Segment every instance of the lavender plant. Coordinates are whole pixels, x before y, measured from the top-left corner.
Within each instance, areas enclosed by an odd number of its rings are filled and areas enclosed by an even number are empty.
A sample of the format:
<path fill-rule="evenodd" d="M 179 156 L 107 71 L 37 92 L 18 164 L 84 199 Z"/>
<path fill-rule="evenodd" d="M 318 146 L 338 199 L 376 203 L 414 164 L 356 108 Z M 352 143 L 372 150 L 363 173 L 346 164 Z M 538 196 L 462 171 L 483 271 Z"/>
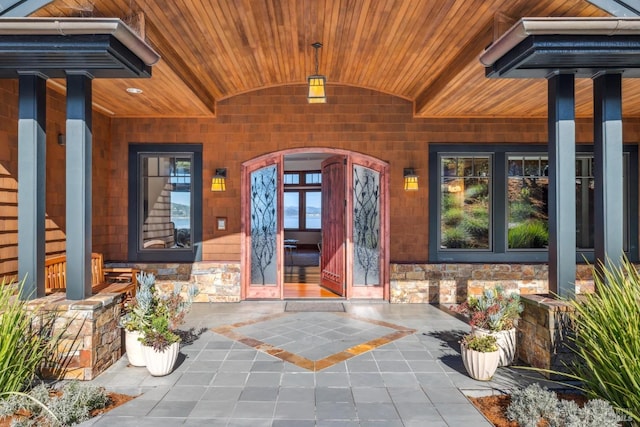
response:
<path fill-rule="evenodd" d="M 537 427 L 542 420 L 551 427 L 618 427 L 623 419 L 608 402 L 598 399 L 588 401 L 582 408 L 572 401 L 558 399 L 555 393 L 535 383 L 523 389 L 513 391 L 510 404 L 507 410 L 508 420 L 515 421 L 522 427 Z"/>

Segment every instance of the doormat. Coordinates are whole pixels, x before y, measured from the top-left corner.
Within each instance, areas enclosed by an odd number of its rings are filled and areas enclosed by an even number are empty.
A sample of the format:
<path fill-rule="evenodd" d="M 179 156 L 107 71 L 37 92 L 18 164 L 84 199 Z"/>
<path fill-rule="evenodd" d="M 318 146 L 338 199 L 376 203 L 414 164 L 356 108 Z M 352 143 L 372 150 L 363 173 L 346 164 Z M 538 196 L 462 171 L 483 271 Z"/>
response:
<path fill-rule="evenodd" d="M 288 301 L 285 306 L 285 312 L 345 312 L 344 304 L 340 302 L 308 302 Z"/>

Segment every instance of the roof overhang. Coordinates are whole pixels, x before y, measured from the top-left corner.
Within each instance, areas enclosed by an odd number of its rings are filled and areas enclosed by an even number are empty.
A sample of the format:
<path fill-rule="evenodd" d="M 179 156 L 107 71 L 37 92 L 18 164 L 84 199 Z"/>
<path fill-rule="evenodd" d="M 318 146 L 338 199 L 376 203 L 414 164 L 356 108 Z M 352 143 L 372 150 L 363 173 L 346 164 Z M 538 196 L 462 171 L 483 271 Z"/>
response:
<path fill-rule="evenodd" d="M 151 76 L 151 66 L 160 59 L 159 55 L 125 24 L 118 18 L 0 18 L 0 78 L 16 78 L 23 72 L 37 72 L 52 78 L 64 78 L 69 71 L 84 71 L 96 78 L 147 78 Z"/>
<path fill-rule="evenodd" d="M 502 36 L 488 47 L 480 56 L 480 61 L 486 68 L 486 76 L 493 78 L 544 78 L 557 73 L 573 73 L 577 77 L 590 78 L 601 73 L 612 72 L 623 73 L 624 77 L 640 77 L 640 18 L 522 18 Z"/>

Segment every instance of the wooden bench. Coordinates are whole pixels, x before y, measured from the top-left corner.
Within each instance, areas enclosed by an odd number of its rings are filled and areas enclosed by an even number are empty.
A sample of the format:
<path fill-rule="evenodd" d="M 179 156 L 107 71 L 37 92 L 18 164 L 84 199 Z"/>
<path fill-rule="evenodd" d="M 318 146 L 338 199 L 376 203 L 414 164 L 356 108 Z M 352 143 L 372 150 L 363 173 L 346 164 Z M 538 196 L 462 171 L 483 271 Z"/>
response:
<path fill-rule="evenodd" d="M 98 253 L 92 253 L 91 264 L 92 289 L 94 294 L 100 292 L 124 293 L 127 299 L 135 296 L 137 281 L 136 274 L 140 271 L 136 269 L 119 267 L 113 268 L 104 268 L 103 255 Z M 61 292 L 66 290 L 66 255 L 60 255 L 45 259 L 45 291 L 48 295 L 53 292 Z"/>

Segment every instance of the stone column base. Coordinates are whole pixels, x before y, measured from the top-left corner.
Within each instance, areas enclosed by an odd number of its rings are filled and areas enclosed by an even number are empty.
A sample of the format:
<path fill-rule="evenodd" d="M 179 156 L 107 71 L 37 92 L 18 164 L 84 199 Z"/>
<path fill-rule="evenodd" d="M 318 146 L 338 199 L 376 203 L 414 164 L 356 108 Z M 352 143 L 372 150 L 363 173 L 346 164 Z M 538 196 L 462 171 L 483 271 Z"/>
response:
<path fill-rule="evenodd" d="M 567 367 L 574 359 L 575 355 L 570 348 L 573 327 L 571 317 L 574 311 L 570 304 L 548 295 L 523 295 L 521 299 L 524 309 L 517 327 L 517 348 L 519 359 L 532 367 L 559 372 L 568 372 Z M 542 372 L 547 378 L 556 379 L 561 379 L 564 377 L 548 372 Z"/>
<path fill-rule="evenodd" d="M 27 302 L 27 309 L 38 310 L 38 317 L 33 318 L 35 325 L 53 318 L 53 336 L 60 336 L 57 348 L 52 360 L 48 361 L 44 373 L 47 378 L 92 380 L 114 363 L 122 356 L 123 350 L 122 342 L 123 332 L 118 326 L 123 295 L 110 293 L 98 294 L 84 300 L 77 301 L 67 300 L 64 293 L 57 293 Z"/>

